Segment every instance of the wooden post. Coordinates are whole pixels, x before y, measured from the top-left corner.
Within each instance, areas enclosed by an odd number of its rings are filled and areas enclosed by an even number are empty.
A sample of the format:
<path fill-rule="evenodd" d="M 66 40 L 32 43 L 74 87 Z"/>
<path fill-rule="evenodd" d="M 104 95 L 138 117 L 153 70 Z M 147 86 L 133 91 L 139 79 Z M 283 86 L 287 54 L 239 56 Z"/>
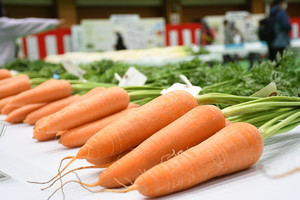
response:
<path fill-rule="evenodd" d="M 249 0 L 249 7 L 250 7 L 249 11 L 253 14 L 261 14 L 265 12 L 265 7 L 264 0 Z"/>
<path fill-rule="evenodd" d="M 63 24 L 62 23 L 62 27 L 69 27 L 75 24 L 77 24 L 77 12 L 75 0 L 56 0 L 56 7 L 57 15 L 59 19 L 63 19 L 65 20 Z"/>
<path fill-rule="evenodd" d="M 169 24 L 178 24 L 182 22 L 182 15 L 181 0 L 167 0 L 163 1 L 165 2 L 164 8 L 165 12 L 166 22 Z"/>

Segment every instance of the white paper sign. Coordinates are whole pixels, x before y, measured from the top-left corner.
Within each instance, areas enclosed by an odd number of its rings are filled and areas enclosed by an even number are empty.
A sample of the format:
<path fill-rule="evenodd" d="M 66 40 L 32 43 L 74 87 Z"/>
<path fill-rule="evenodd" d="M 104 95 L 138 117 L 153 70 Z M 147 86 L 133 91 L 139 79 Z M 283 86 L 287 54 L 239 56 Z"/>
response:
<path fill-rule="evenodd" d="M 179 77 L 185 82 L 185 84 L 179 83 L 174 83 L 170 88 L 164 89 L 161 91 L 161 94 L 165 94 L 172 91 L 179 90 L 184 90 L 190 93 L 194 96 L 197 96 L 201 90 L 201 87 L 197 86 L 193 86 L 186 76 L 185 77 L 182 73 Z"/>
<path fill-rule="evenodd" d="M 179 90 L 184 90 L 190 93 L 194 96 L 197 96 L 201 90 L 201 88 L 197 86 L 189 86 L 184 84 L 178 83 L 176 83 L 171 86 L 171 87 L 167 89 L 163 89 L 161 92 L 161 94 L 164 94 L 172 91 Z"/>
<path fill-rule="evenodd" d="M 71 61 L 69 60 L 64 60 L 62 61 L 62 65 L 65 69 L 65 70 L 75 76 L 82 78 L 82 77 L 86 72 Z"/>
<path fill-rule="evenodd" d="M 131 66 L 120 81 L 118 85 L 121 86 L 141 86 L 145 84 L 147 79 L 147 77 L 136 69 L 137 68 L 132 67 Z M 116 75 L 115 73 L 115 77 L 117 77 Z M 118 77 L 117 80 L 119 79 Z"/>

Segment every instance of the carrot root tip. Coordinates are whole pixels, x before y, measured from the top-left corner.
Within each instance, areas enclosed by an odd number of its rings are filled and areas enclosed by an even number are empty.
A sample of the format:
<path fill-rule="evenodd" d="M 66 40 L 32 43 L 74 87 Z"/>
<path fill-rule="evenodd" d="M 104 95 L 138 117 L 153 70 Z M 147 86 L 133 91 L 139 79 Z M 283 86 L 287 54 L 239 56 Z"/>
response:
<path fill-rule="evenodd" d="M 121 193 L 126 193 L 137 189 L 136 185 L 131 185 L 133 186 L 127 187 L 127 188 L 122 190 L 112 189 L 104 189 L 101 191 L 106 192 Z"/>

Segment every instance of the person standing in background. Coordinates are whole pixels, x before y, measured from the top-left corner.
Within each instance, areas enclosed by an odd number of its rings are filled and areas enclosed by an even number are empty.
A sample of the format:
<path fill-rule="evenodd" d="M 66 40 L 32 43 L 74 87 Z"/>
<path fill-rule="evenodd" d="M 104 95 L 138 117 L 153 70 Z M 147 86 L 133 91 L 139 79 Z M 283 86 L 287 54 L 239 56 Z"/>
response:
<path fill-rule="evenodd" d="M 273 60 L 277 59 L 276 58 L 277 53 L 280 53 L 282 55 L 284 50 L 289 46 L 290 42 L 290 40 L 289 33 L 291 29 L 291 25 L 289 17 L 285 10 L 287 9 L 287 4 L 286 0 L 273 0 L 272 4 L 271 5 L 270 15 L 271 17 L 274 21 L 274 26 L 275 36 L 274 40 L 269 43 L 271 44 L 268 44 L 269 52 L 269 59 L 273 61 Z"/>
<path fill-rule="evenodd" d="M 9 61 L 15 60 L 16 50 L 16 39 L 23 36 L 40 32 L 48 29 L 52 29 L 58 27 L 64 20 L 53 19 L 35 18 L 31 18 L 17 19 L 0 16 L 0 66 L 4 64 Z M 0 5 L 1 15 L 3 10 L 1 3 Z"/>
<path fill-rule="evenodd" d="M 208 45 L 213 43 L 215 37 L 215 33 L 214 29 L 209 26 L 206 20 L 206 19 L 203 18 L 201 21 L 202 25 L 201 26 L 201 30 L 200 45 Z"/>
<path fill-rule="evenodd" d="M 224 31 L 224 44 L 232 44 L 233 42 L 233 34 L 232 23 L 230 22 L 226 19 L 223 21 Z"/>

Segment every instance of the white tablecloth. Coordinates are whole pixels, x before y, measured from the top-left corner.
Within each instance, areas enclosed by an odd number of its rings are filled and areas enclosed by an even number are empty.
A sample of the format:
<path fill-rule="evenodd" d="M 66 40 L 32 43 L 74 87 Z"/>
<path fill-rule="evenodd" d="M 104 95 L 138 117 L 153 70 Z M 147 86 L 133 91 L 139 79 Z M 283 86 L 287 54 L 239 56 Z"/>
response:
<path fill-rule="evenodd" d="M 269 199 L 276 200 L 300 200 L 299 182 L 300 178 L 300 172 L 278 179 L 269 178 L 269 175 L 275 175 L 295 168 L 300 166 L 300 126 L 287 133 L 273 137 L 265 142 L 265 147 L 263 155 L 257 164 L 246 170 L 236 173 L 211 180 L 185 191 L 163 197 L 158 199 L 181 199 L 229 200 L 261 200 Z M 7 180 L 0 182 L 0 200 L 14 200 L 25 199 L 36 200 L 47 199 L 51 194 L 60 184 L 55 184 L 51 189 L 44 191 L 40 191 L 41 185 L 27 183 L 27 181 L 45 181 L 56 174 L 59 162 L 63 157 L 76 154 L 79 149 L 68 149 L 57 143 L 58 141 L 38 142 L 32 138 L 32 133 L 33 127 L 26 124 L 20 124 L 16 125 L 9 125 L 5 134 L 0 140 L 0 170 L 11 177 Z M 129 200 L 141 200 L 147 198 L 134 191 L 125 194 L 103 193 L 92 193 L 84 189 L 79 184 L 71 183 L 64 188 L 66 199 L 75 199 L 86 200 L 90 199 Z M 88 170 L 77 172 L 83 182 L 92 183 L 97 180 L 97 178 L 102 169 L 86 169 Z M 88 164 L 84 161 L 77 161 L 71 166 L 76 167 Z M 75 174 L 71 174 L 62 180 L 65 181 L 77 179 Z M 59 190 L 51 199 L 62 199 L 62 194 Z M 96 187 L 92 190 L 100 190 L 102 187 Z M 4 116 L 0 116 L 0 119 L 4 119 Z M 259 169 L 262 165 L 263 170 Z"/>

